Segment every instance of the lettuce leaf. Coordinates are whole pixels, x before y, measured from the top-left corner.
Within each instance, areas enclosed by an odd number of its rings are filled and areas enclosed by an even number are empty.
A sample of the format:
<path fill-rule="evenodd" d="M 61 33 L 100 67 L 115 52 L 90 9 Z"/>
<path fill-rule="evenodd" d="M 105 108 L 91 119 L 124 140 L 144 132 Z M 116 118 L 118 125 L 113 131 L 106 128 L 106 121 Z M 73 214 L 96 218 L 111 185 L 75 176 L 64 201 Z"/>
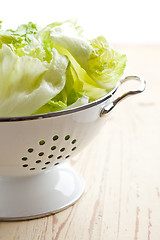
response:
<path fill-rule="evenodd" d="M 126 55 L 122 55 L 111 48 L 108 44 L 106 40 L 103 36 L 98 37 L 92 40 L 87 40 L 83 37 L 76 31 L 76 27 L 73 24 L 64 22 L 64 24 L 59 26 L 55 26 L 51 31 L 50 35 L 52 40 L 56 47 L 60 47 L 62 50 L 62 47 L 68 51 L 85 71 L 86 71 L 90 78 L 98 84 L 98 86 L 110 90 L 114 88 L 117 81 L 119 81 L 123 73 L 126 63 Z M 93 84 L 90 79 L 91 85 Z M 60 52 L 63 53 L 63 50 Z"/>
<path fill-rule="evenodd" d="M 66 69 L 68 64 L 68 60 L 65 56 L 61 56 L 55 49 L 54 52 L 54 57 L 50 64 L 46 62 L 42 62 L 38 59 L 27 56 L 20 57 L 14 54 L 8 46 L 3 45 L 0 51 L 0 117 L 18 116 L 25 115 L 30 115 L 59 93 L 63 88 L 65 84 L 66 75 L 65 77 Z"/>
<path fill-rule="evenodd" d="M 126 56 L 117 52 L 109 46 L 105 38 L 101 36 L 91 40 L 86 39 L 83 35 L 82 28 L 78 26 L 76 21 L 69 21 L 52 23 L 42 28 L 31 22 L 21 25 L 15 30 L 4 30 L 0 29 L 0 116 L 5 117 L 31 115 L 59 111 L 76 107 L 83 105 L 98 99 L 104 96 L 113 89 L 122 76 L 126 63 Z"/>

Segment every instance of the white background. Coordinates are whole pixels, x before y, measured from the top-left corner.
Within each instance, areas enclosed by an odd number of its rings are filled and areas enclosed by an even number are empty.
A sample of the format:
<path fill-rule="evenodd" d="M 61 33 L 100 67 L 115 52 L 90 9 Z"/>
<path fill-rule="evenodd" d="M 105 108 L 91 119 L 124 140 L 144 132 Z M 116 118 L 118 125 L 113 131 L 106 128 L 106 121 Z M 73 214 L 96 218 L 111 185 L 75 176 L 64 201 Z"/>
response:
<path fill-rule="evenodd" d="M 4 1 L 0 0 L 0 18 L 3 22 L 3 28 L 9 27 L 14 29 L 17 25 L 31 21 L 43 26 L 55 21 L 62 21 L 68 19 L 76 18 L 80 26 L 81 24 L 90 38 L 100 35 L 104 35 L 108 41 L 108 42 L 113 43 L 145 44 L 160 44 L 160 11 L 159 0 L 132 0 L 134 1 L 126 0 L 112 0 L 108 1 L 102 0 L 83 0 L 79 1 L 75 0 L 55 0 L 27 0 L 25 1 L 21 0 Z"/>

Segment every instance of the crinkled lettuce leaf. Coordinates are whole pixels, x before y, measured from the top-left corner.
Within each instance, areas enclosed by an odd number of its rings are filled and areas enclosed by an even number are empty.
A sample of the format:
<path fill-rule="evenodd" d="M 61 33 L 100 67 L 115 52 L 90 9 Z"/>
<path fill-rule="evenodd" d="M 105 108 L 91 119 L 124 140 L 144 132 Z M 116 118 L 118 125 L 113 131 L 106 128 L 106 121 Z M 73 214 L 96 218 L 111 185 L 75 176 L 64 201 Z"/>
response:
<path fill-rule="evenodd" d="M 4 30 L 0 29 L 0 117 L 6 117 L 32 115 L 58 111 L 77 107 L 88 103 L 103 97 L 115 87 L 117 82 L 121 79 L 126 63 L 126 56 L 117 52 L 109 46 L 105 38 L 101 36 L 91 40 L 86 39 L 83 35 L 82 28 L 78 26 L 76 21 L 67 21 L 63 22 L 54 22 L 42 28 L 31 22 L 21 25 L 15 30 Z"/>
<path fill-rule="evenodd" d="M 66 75 L 66 69 L 68 65 L 68 59 L 64 56 L 60 55 L 54 48 L 54 57 L 51 63 L 42 62 L 38 59 L 27 56 L 20 57 L 13 53 L 9 47 L 4 44 L 0 50 L 0 116 L 3 117 L 30 115 L 53 98 L 55 96 L 62 90 L 65 84 Z"/>

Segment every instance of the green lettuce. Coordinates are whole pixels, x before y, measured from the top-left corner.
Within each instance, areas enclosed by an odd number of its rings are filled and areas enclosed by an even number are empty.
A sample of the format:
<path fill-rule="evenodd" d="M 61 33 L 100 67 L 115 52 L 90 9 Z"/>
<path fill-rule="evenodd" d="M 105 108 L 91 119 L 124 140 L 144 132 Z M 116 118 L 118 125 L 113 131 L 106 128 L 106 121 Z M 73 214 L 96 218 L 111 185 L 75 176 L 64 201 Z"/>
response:
<path fill-rule="evenodd" d="M 32 115 L 58 111 L 77 107 L 88 103 L 103 97 L 113 89 L 121 78 L 126 64 L 126 56 L 117 52 L 109 46 L 105 38 L 101 36 L 91 40 L 86 39 L 83 35 L 82 28 L 78 26 L 75 21 L 67 21 L 63 22 L 57 22 L 50 24 L 43 28 L 31 22 L 21 25 L 15 30 L 4 30 L 0 29 L 0 117 L 6 117 Z"/>

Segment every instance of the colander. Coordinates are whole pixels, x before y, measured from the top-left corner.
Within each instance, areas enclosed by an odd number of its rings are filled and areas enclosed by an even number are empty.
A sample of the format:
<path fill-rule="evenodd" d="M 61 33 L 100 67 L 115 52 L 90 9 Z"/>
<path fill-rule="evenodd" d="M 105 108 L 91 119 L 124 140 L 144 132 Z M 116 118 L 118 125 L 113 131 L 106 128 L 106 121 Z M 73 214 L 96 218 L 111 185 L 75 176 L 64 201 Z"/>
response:
<path fill-rule="evenodd" d="M 62 210 L 76 202 L 80 197 L 84 190 L 84 181 L 80 175 L 74 171 L 67 161 L 83 150 L 99 131 L 104 124 L 107 118 L 102 117 L 111 112 L 115 105 L 125 98 L 132 95 L 143 92 L 145 88 L 145 81 L 135 76 L 129 76 L 119 82 L 113 91 L 104 97 L 89 104 L 72 109 L 45 114 L 31 116 L 4 118 L 0 118 L 0 208 L 0 220 L 8 221 L 17 220 L 31 219 L 48 215 Z M 129 91 L 115 99 L 114 95 L 121 84 L 131 80 L 137 80 L 141 83 L 139 89 Z"/>

